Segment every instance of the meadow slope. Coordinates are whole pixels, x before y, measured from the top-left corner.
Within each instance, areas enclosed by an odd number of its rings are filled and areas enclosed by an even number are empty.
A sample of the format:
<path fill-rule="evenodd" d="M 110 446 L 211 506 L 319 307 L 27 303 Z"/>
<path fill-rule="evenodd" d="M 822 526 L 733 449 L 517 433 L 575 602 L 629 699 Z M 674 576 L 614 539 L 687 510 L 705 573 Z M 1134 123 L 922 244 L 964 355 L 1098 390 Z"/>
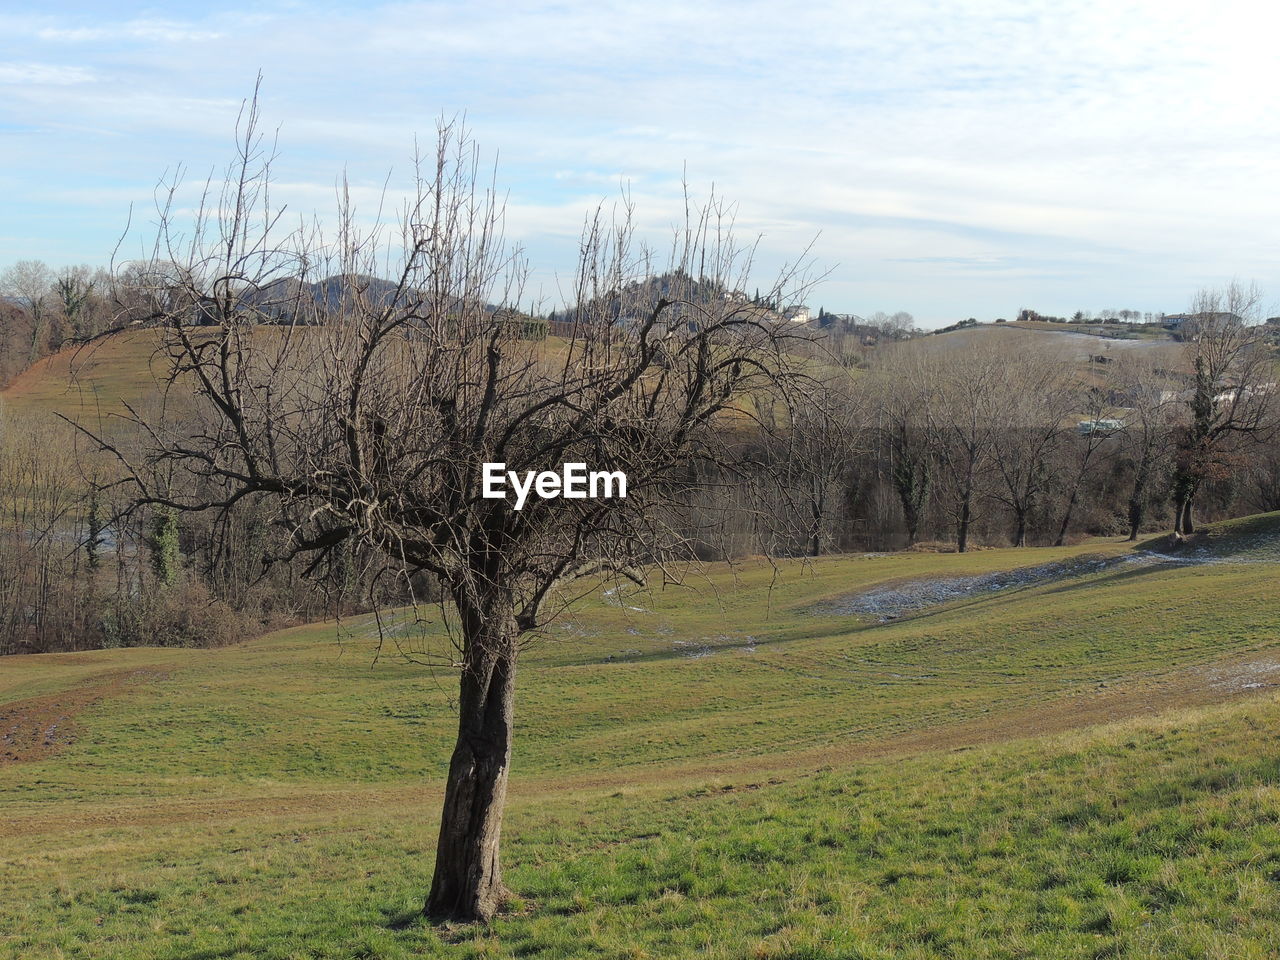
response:
<path fill-rule="evenodd" d="M 586 957 L 1270 957 L 1280 948 L 1280 769 L 1272 735 L 1280 721 L 1280 515 L 1223 524 L 1193 550 L 1169 556 L 1102 540 L 1072 548 L 836 557 L 804 565 L 745 565 L 689 587 L 592 597 L 524 656 L 505 860 L 517 903 L 489 928 L 433 929 L 416 915 L 430 876 L 439 795 L 451 740 L 453 675 L 407 662 L 394 651 L 441 644 L 440 626 L 393 618 L 376 662 L 377 627 L 367 618 L 287 630 L 225 650 L 133 649 L 0 660 L 0 956 L 17 958 Z M 974 586 L 896 613 L 858 612 L 867 594 L 939 582 Z M 1051 566 L 1049 575 L 1003 573 Z"/>

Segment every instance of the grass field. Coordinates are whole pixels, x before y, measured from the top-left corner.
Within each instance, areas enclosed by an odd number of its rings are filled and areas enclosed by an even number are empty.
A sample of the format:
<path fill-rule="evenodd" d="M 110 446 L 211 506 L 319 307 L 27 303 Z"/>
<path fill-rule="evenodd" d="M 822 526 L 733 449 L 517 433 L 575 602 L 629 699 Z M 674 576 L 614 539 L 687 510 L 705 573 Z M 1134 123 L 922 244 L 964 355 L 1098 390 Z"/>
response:
<path fill-rule="evenodd" d="M 157 379 L 166 372 L 166 359 L 157 353 L 160 341 L 158 332 L 153 330 L 132 330 L 106 337 L 81 346 L 68 347 L 40 361 L 15 379 L 0 395 L 6 405 L 18 412 L 53 411 L 77 419 L 123 413 L 122 401 L 136 406 L 157 393 Z"/>
<path fill-rule="evenodd" d="M 296 628 L 223 650 L 135 649 L 0 660 L 0 884 L 0 956 L 17 958 L 682 957 L 1272 957 L 1280 948 L 1280 696 L 1280 516 L 1224 524 L 1200 548 L 1170 559 L 1104 541 L 1066 549 L 831 558 L 811 564 L 720 570 L 694 588 L 594 597 L 525 656 L 519 690 L 517 744 L 505 846 L 508 882 L 521 899 L 489 928 L 432 928 L 417 917 L 431 871 L 437 808 L 452 732 L 453 677 L 387 654 L 374 663 L 375 627 L 366 619 Z M 1067 572 L 970 593 L 888 619 L 844 612 L 869 590 L 903 590 L 1055 561 Z M 434 623 L 413 644 L 442 642 Z"/>
<path fill-rule="evenodd" d="M 37 362 L 0 392 L 0 409 L 23 415 L 56 413 L 86 424 L 126 413 L 126 406 L 153 416 L 162 399 L 166 399 L 180 415 L 191 405 L 190 386 L 185 381 L 169 387 L 165 382 L 170 370 L 170 360 L 163 349 L 163 333 L 157 328 L 127 330 L 102 337 L 85 344 L 69 346 Z M 552 367 L 563 365 L 569 349 L 567 341 L 556 336 L 539 341 L 525 341 L 522 347 Z M 250 333 L 254 343 L 267 356 L 282 335 L 279 327 L 261 326 Z M 810 365 L 817 376 L 848 372 L 813 361 Z M 299 328 L 295 333 L 300 342 L 317 328 Z M 297 358 L 306 358 L 305 349 L 298 347 Z"/>

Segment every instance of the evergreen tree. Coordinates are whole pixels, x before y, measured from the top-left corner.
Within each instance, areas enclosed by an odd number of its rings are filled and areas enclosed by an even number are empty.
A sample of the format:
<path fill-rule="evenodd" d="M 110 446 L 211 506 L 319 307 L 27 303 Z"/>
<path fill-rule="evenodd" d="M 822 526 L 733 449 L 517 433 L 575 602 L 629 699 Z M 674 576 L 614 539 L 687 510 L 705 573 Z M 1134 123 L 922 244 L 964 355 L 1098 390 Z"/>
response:
<path fill-rule="evenodd" d="M 91 571 L 96 571 L 101 566 L 101 558 L 100 549 L 104 542 L 103 533 L 105 525 L 102 515 L 99 490 L 95 485 L 91 491 L 86 522 L 88 535 L 85 544 L 87 563 Z"/>
<path fill-rule="evenodd" d="M 152 519 L 152 535 L 150 541 L 152 566 L 159 580 L 168 587 L 177 581 L 180 565 L 179 538 L 178 525 L 175 511 L 168 506 L 157 510 Z"/>

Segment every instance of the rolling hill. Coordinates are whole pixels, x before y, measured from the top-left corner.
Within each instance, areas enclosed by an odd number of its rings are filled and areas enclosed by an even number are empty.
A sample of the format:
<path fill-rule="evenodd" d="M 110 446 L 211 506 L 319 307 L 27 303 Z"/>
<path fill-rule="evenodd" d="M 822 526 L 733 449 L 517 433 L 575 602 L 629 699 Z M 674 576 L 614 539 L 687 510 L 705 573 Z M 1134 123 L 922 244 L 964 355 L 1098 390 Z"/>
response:
<path fill-rule="evenodd" d="M 517 744 L 504 857 L 518 903 L 489 927 L 431 928 L 416 917 L 430 875 L 439 792 L 452 738 L 452 678 L 387 653 L 441 642 L 440 624 L 392 618 L 382 659 L 374 660 L 378 631 L 369 618 L 292 629 L 224 650 L 133 649 L 8 659 L 0 665 L 0 791 L 0 956 L 23 957 L 780 957 L 1270 957 L 1280 931 L 1280 773 L 1272 736 L 1280 717 L 1280 514 L 1219 525 L 1182 553 L 1097 541 L 1073 548 L 838 557 L 775 569 L 763 564 L 716 571 L 696 588 L 595 595 L 526 655 L 518 693 Z M 909 609 L 866 608 L 875 592 L 916 597 Z"/>
<path fill-rule="evenodd" d="M 166 359 L 157 353 L 160 343 L 158 330 L 138 329 L 103 337 L 81 346 L 71 346 L 41 360 L 20 375 L 0 393 L 0 400 L 13 411 L 27 413 L 52 410 L 74 418 L 121 412 L 120 400 L 135 405 L 154 394 L 166 369 Z"/>

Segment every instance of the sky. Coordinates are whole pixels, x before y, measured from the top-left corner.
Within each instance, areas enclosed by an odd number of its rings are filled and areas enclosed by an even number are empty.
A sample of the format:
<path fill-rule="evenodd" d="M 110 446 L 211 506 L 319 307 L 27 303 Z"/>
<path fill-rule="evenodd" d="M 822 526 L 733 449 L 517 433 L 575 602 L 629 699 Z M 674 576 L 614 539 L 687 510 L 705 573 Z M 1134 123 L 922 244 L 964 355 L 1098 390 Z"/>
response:
<path fill-rule="evenodd" d="M 230 160 L 236 114 L 261 70 L 263 119 L 280 138 L 274 195 L 296 213 L 327 215 L 343 174 L 366 210 L 407 181 L 415 136 L 430 140 L 438 117 L 462 114 L 507 196 L 506 236 L 526 250 L 532 273 L 527 289 L 552 303 L 571 275 L 585 213 L 630 191 L 641 235 L 660 247 L 683 215 L 683 181 L 697 197 L 713 190 L 735 204 L 738 237 L 759 242 L 756 273 L 762 287 L 806 249 L 819 284 L 805 296 L 811 308 L 860 314 L 906 310 L 923 326 L 1012 315 L 1023 306 L 1054 315 L 1109 307 L 1178 313 L 1198 289 L 1240 277 L 1280 295 L 1280 120 L 1280 15 L 1255 2 L 1066 2 L 906 0 L 876 2 L 497 3 L 261 2 L 250 4 L 12 3 L 0 1 L 0 266 L 24 258 L 105 265 L 126 227 L 122 256 L 146 249 L 158 180 L 181 166 L 194 184 Z"/>

